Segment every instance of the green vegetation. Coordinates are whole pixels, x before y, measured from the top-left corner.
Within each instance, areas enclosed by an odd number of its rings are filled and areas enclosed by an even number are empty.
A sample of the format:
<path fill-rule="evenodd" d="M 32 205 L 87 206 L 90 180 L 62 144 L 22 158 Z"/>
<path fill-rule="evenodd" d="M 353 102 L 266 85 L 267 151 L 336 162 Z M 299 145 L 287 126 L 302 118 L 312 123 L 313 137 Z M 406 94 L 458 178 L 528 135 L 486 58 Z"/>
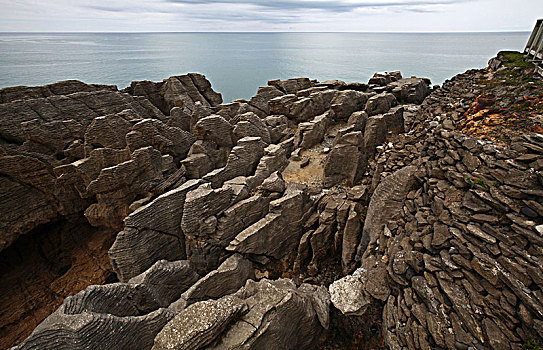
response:
<path fill-rule="evenodd" d="M 497 58 L 503 62 L 503 65 L 506 69 L 497 72 L 497 77 L 502 80 L 498 85 L 513 86 L 522 86 L 526 84 L 532 84 L 533 87 L 538 87 L 542 84 L 541 80 L 526 72 L 532 72 L 535 67 L 533 63 L 524 60 L 524 56 L 522 53 L 514 51 L 502 51 L 498 53 Z M 495 87 L 490 81 L 482 82 L 486 86 L 487 84 L 487 89 Z"/>
<path fill-rule="evenodd" d="M 505 66 L 509 68 L 517 68 L 515 67 L 524 68 L 534 68 L 534 64 L 530 62 L 524 60 L 524 56 L 522 53 L 515 51 L 500 51 L 498 54 L 498 58 L 502 61 Z"/>
<path fill-rule="evenodd" d="M 543 346 L 537 344 L 535 340 L 531 339 L 528 339 L 522 348 L 522 350 L 543 350 Z"/>
<path fill-rule="evenodd" d="M 471 188 L 473 188 L 477 185 L 479 185 L 485 189 L 487 191 L 491 190 L 490 189 L 490 186 L 482 179 L 478 177 L 479 178 L 471 178 Z"/>

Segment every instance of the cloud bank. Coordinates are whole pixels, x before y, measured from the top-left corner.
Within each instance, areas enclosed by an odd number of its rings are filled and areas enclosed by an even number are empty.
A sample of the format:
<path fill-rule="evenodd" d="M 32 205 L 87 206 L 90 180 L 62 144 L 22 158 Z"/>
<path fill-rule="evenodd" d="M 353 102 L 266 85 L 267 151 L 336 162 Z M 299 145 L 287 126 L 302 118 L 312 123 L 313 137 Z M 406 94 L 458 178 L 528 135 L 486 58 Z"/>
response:
<path fill-rule="evenodd" d="M 129 0 L 53 0 L 46 2 L 34 0 L 0 0 L 0 31 L 49 31 L 136 32 L 159 31 L 364 31 L 377 32 L 410 31 L 489 31 L 530 30 L 538 15 L 543 15 L 543 3 L 539 0 L 524 0 L 521 6 L 509 0 Z"/>

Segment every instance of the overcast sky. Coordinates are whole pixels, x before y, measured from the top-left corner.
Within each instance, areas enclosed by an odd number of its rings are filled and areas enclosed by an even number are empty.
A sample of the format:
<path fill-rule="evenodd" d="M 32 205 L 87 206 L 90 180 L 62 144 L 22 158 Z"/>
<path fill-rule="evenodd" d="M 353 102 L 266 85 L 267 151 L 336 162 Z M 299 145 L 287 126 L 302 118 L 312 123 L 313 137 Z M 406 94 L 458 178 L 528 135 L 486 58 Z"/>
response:
<path fill-rule="evenodd" d="M 0 31 L 75 32 L 135 32 L 190 31 L 343 31 L 398 32 L 488 31 L 530 31 L 538 17 L 543 17 L 543 0 L 46 0 L 0 0 Z"/>

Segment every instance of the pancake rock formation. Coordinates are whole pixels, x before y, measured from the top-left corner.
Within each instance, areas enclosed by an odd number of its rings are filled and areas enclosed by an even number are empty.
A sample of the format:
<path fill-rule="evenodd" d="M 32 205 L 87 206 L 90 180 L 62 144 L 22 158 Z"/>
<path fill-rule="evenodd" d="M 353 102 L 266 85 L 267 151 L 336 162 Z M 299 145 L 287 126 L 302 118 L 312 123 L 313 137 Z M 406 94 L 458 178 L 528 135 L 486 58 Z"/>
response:
<path fill-rule="evenodd" d="M 193 73 L 156 82 L 139 81 L 120 91 L 116 87 L 69 81 L 40 87 L 17 87 L 0 90 L 0 214 L 0 261 L 0 347 L 19 349 L 435 349 L 515 349 L 543 341 L 543 135 L 538 133 L 543 106 L 536 101 L 543 93 L 542 80 L 525 67 L 517 67 L 501 53 L 489 68 L 469 71 L 431 88 L 428 78 L 403 78 L 400 72 L 376 73 L 367 84 L 306 79 L 271 80 L 250 99 L 225 103 L 204 76 Z M 487 96 L 519 93 L 518 76 L 531 84 L 523 91 L 526 114 L 540 114 L 523 124 L 524 132 L 504 122 L 501 133 L 512 132 L 507 141 L 471 129 L 496 125 L 496 100 Z"/>

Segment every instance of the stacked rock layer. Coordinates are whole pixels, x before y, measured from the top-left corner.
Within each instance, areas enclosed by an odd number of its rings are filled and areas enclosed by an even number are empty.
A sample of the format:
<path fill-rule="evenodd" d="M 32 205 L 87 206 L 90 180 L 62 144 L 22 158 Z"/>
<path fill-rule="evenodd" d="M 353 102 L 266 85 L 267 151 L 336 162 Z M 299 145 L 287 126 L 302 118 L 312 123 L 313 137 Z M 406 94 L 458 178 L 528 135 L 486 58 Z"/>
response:
<path fill-rule="evenodd" d="M 403 78 L 399 72 L 378 73 L 366 84 L 337 81 L 318 82 L 304 78 L 271 81 L 252 98 L 224 104 L 204 76 L 194 74 L 172 77 L 162 82 L 136 82 L 121 92 L 114 87 L 65 82 L 39 88 L 12 88 L 0 90 L 1 176 L 3 221 L 0 242 L 4 257 L 12 256 L 30 241 L 63 241 L 64 260 L 46 258 L 42 290 L 19 298 L 28 302 L 50 285 L 62 286 L 78 269 L 100 271 L 99 277 L 54 296 L 62 305 L 40 323 L 24 341 L 25 331 L 13 331 L 28 315 L 44 319 L 49 299 L 25 308 L 6 304 L 1 311 L 10 317 L 1 326 L 9 346 L 22 341 L 15 349 L 51 348 L 164 349 L 285 349 L 383 346 L 387 348 L 518 349 L 530 338 L 540 342 L 543 331 L 543 271 L 539 260 L 543 259 L 543 135 L 533 134 L 513 139 L 507 148 L 470 137 L 456 131 L 470 102 L 462 93 L 486 71 L 461 75 L 432 90 L 427 79 Z M 72 247 L 77 236 L 67 234 L 78 225 L 85 226 L 86 242 L 79 251 Z M 11 280 L 23 277 L 27 270 L 14 268 L 5 257 Z M 311 180 L 285 181 L 305 171 L 314 172 Z M 82 252 L 97 257 L 79 265 L 74 263 Z M 349 344 L 333 335 L 344 332 L 351 339 Z"/>

